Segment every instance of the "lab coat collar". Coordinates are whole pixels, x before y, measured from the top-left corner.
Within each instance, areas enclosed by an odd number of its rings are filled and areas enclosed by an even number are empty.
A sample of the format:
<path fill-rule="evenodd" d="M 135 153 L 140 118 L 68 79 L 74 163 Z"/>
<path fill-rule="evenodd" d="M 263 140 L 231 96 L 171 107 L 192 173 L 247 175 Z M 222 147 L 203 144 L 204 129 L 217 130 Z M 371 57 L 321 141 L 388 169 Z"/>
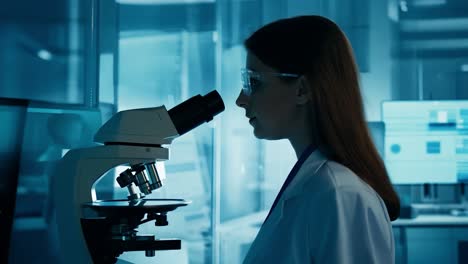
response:
<path fill-rule="evenodd" d="M 296 196 L 300 195 L 303 191 L 305 184 L 310 178 L 315 176 L 315 175 L 319 170 L 328 160 L 325 155 L 321 153 L 317 148 L 306 160 L 302 165 L 297 174 L 282 195 L 276 207 L 270 216 L 266 224 L 269 225 L 276 225 L 283 216 L 284 208 L 286 201 Z"/>
<path fill-rule="evenodd" d="M 317 149 L 311 153 L 299 170 L 297 174 L 288 187 L 284 192 L 281 201 L 285 201 L 295 196 L 300 194 L 305 186 L 305 182 L 315 175 L 321 167 L 325 164 L 328 159 L 323 153 Z"/>

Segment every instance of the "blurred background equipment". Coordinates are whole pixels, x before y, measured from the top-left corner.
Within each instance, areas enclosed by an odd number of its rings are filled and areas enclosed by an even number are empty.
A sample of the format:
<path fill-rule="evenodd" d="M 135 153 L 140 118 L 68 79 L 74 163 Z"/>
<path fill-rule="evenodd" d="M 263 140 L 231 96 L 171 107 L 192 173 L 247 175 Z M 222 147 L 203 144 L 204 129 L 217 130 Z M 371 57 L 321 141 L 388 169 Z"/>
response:
<path fill-rule="evenodd" d="M 463 163 L 466 157 L 463 153 L 465 132 L 460 127 L 461 114 L 468 96 L 468 2 L 464 0 L 392 0 L 382 1 L 360 0 L 324 0 L 308 1 L 286 0 L 49 0 L 18 0 L 0 2 L 0 97 L 30 101 L 24 121 L 21 140 L 18 181 L 8 263 L 58 263 L 58 245 L 54 229 L 51 175 L 57 163 L 69 149 L 95 146 L 92 135 L 118 111 L 164 105 L 169 109 L 195 94 L 206 94 L 216 87 L 227 105 L 222 118 L 188 132 L 171 144 L 171 156 L 177 158 L 155 163 L 159 173 L 170 176 L 164 186 L 145 196 L 149 199 L 168 199 L 182 197 L 193 202 L 172 212 L 170 225 L 158 228 L 159 236 L 181 238 L 181 250 L 158 253 L 158 261 L 179 264 L 240 263 L 254 238 L 265 215 L 295 160 L 294 153 L 286 141 L 262 141 L 255 139 L 241 109 L 233 104 L 241 88 L 240 69 L 245 67 L 245 52 L 241 43 L 255 29 L 276 19 L 305 14 L 318 14 L 333 19 L 347 33 L 358 63 L 367 121 L 376 146 L 385 161 L 402 203 L 402 218 L 394 223 L 396 263 L 468 263 L 465 252 L 468 233 L 468 224 L 463 209 L 467 207 Z M 127 199 L 128 193 L 115 179 L 129 167 L 122 166 L 109 170 L 95 186 L 97 200 Z M 432 107 L 438 118 L 452 120 L 450 112 L 455 108 L 457 128 L 431 124 L 429 106 L 435 101 L 448 108 Z M 138 252 L 126 252 L 120 258 L 132 263 L 147 263 L 153 260 Z M 154 231 L 153 223 L 139 225 L 140 234 Z M 407 118 L 414 118 L 410 125 L 401 127 Z M 13 135 L 2 132 L 0 141 Z M 2 128 L 10 125 L 1 117 Z"/>

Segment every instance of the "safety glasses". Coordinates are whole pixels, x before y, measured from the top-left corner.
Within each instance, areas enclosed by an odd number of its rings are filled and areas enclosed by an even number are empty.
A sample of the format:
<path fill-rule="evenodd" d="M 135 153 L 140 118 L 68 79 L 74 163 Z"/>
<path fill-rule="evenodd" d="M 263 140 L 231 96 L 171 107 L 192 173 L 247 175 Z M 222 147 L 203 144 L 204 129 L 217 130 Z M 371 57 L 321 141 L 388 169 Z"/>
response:
<path fill-rule="evenodd" d="M 249 96 L 255 91 L 262 86 L 265 81 L 264 75 L 268 75 L 280 77 L 294 78 L 298 78 L 301 76 L 297 74 L 288 73 L 266 72 L 258 72 L 243 68 L 241 70 L 242 90 L 245 95 Z"/>

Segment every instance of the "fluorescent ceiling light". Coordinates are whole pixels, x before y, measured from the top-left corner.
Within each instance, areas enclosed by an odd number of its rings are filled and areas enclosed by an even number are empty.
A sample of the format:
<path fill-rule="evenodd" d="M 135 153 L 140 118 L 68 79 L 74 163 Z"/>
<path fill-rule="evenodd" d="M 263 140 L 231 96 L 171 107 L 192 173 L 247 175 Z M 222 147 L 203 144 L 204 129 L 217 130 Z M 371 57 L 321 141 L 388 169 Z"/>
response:
<path fill-rule="evenodd" d="M 468 48 L 468 39 L 466 38 L 462 38 L 458 39 L 445 39 L 433 40 L 435 39 L 427 40 L 406 40 L 402 41 L 402 46 L 406 49 L 422 49 L 427 50 L 450 49 L 464 49 Z"/>
<path fill-rule="evenodd" d="M 44 49 L 42 49 L 38 51 L 37 54 L 38 57 L 44 60 L 50 61 L 52 58 L 52 54 L 48 51 Z"/>
<path fill-rule="evenodd" d="M 408 6 L 406 1 L 400 1 L 400 8 L 402 12 L 408 12 Z"/>
<path fill-rule="evenodd" d="M 457 18 L 453 18 L 433 19 L 408 19 L 404 21 L 401 21 L 400 28 L 402 31 L 409 32 L 418 32 L 441 31 L 451 31 L 466 30 L 468 27 L 468 18 L 462 17 Z"/>
<path fill-rule="evenodd" d="M 460 70 L 463 72 L 468 72 L 468 64 L 463 64 L 460 66 Z"/>
<path fill-rule="evenodd" d="M 413 0 L 412 3 L 413 6 L 420 7 L 434 6 L 438 6 L 446 4 L 448 2 L 445 0 Z"/>
<path fill-rule="evenodd" d="M 216 1 L 214 0 L 116 0 L 116 2 L 120 4 L 131 5 L 159 5 L 178 4 L 183 4 L 204 3 L 213 3 Z"/>

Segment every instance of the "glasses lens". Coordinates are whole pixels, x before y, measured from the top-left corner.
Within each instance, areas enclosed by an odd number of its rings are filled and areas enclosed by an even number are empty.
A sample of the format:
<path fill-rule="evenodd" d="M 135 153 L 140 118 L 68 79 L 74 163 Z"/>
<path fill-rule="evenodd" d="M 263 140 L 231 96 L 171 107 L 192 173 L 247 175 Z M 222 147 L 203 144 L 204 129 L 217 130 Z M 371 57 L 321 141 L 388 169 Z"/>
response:
<path fill-rule="evenodd" d="M 246 95 L 251 95 L 252 92 L 257 90 L 262 84 L 261 78 L 259 73 L 250 70 L 244 69 L 241 72 L 242 76 L 242 80 L 243 90 Z"/>
<path fill-rule="evenodd" d="M 244 94 L 246 95 L 250 95 L 251 91 L 249 76 L 249 71 L 245 69 L 242 69 L 241 71 L 242 89 Z"/>

